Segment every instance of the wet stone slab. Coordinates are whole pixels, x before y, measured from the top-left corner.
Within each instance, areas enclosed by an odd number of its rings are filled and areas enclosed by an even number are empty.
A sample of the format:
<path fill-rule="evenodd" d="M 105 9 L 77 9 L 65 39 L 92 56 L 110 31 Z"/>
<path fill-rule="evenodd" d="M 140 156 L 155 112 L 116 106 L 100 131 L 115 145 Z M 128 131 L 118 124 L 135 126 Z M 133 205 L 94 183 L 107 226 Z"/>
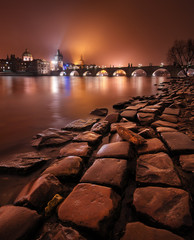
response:
<path fill-rule="evenodd" d="M 106 116 L 108 112 L 108 109 L 106 108 L 98 108 L 94 109 L 94 110 L 90 112 L 90 114 L 100 116 Z"/>
<path fill-rule="evenodd" d="M 73 133 L 66 131 L 53 128 L 49 128 L 33 137 L 32 143 L 31 143 L 33 147 L 37 147 L 38 148 L 43 147 L 56 146 L 64 144 L 73 139 L 74 135 Z"/>
<path fill-rule="evenodd" d="M 93 149 L 89 146 L 87 142 L 82 142 L 78 143 L 74 142 L 76 143 L 70 143 L 68 144 L 60 150 L 60 155 L 61 157 L 70 156 L 89 157 L 92 150 Z"/>
<path fill-rule="evenodd" d="M 137 127 L 136 123 L 132 122 L 118 122 L 120 123 L 115 123 L 111 124 L 111 132 L 116 132 L 117 131 L 117 127 L 120 126 L 124 127 L 128 129 L 133 130 L 137 129 Z"/>
<path fill-rule="evenodd" d="M 140 109 L 139 112 L 150 113 L 152 113 L 157 115 L 161 112 L 157 109 L 159 108 L 151 108 L 147 106 L 147 107 Z"/>
<path fill-rule="evenodd" d="M 150 125 L 156 128 L 157 127 L 169 127 L 177 129 L 178 128 L 177 124 L 165 121 L 161 120 L 158 120 L 154 122 Z"/>
<path fill-rule="evenodd" d="M 110 123 L 107 121 L 101 121 L 96 123 L 92 126 L 91 131 L 98 133 L 99 134 L 105 135 L 104 134 L 108 132 Z"/>
<path fill-rule="evenodd" d="M 164 109 L 163 114 L 166 114 L 179 116 L 180 112 L 180 109 L 178 108 L 165 108 L 165 111 Z"/>
<path fill-rule="evenodd" d="M 119 142 L 123 141 L 123 140 L 119 135 L 118 133 L 114 133 L 110 135 L 109 139 L 109 143 Z"/>
<path fill-rule="evenodd" d="M 95 123 L 100 119 L 94 118 L 86 120 L 80 119 L 76 120 L 66 125 L 63 129 L 64 130 L 80 131 L 83 131 L 90 130 L 90 129 L 94 123 Z"/>
<path fill-rule="evenodd" d="M 181 189 L 173 188 L 149 187 L 145 187 L 143 188 L 137 188 L 134 193 L 133 200 L 133 204 L 138 212 L 159 223 L 172 229 L 178 229 L 182 227 L 192 227 L 192 220 L 190 212 L 189 203 L 189 194 L 185 191 Z"/>
<path fill-rule="evenodd" d="M 109 122 L 110 124 L 118 122 L 119 118 L 120 118 L 120 114 L 118 113 L 112 113 L 107 116 L 106 117 L 104 120 Z"/>
<path fill-rule="evenodd" d="M 127 107 L 126 110 L 136 110 L 136 111 L 140 109 L 145 107 L 147 104 L 148 103 L 139 103 L 139 104 L 132 106 L 132 105 Z"/>
<path fill-rule="evenodd" d="M 15 205 L 19 205 L 32 207 L 36 209 L 41 209 L 41 208 L 46 206 L 47 202 L 52 199 L 54 195 L 62 191 L 62 185 L 59 181 L 54 175 L 50 174 L 45 174 L 40 177 L 39 178 L 32 181 L 25 186 L 19 194 L 14 202 Z"/>
<path fill-rule="evenodd" d="M 79 134 L 73 138 L 73 141 L 80 142 L 88 142 L 89 145 L 94 145 L 100 142 L 101 138 L 102 140 L 102 135 L 99 134 L 92 131 L 86 131 L 84 132 L 83 132 Z"/>
<path fill-rule="evenodd" d="M 166 240 L 184 240 L 183 238 L 169 231 L 163 229 L 159 229 L 144 225 L 143 223 L 139 222 L 131 222 L 126 225 L 125 232 L 121 240 Z"/>
<path fill-rule="evenodd" d="M 194 141 L 191 140 L 188 136 L 183 133 L 179 132 L 164 132 L 160 134 L 163 140 L 167 145 L 169 149 L 172 153 L 183 153 L 181 154 L 188 153 L 194 153 Z"/>
<path fill-rule="evenodd" d="M 155 114 L 151 113 L 139 112 L 137 114 L 137 118 L 141 125 L 147 125 L 154 121 L 155 117 Z"/>
<path fill-rule="evenodd" d="M 163 152 L 167 152 L 167 150 L 162 142 L 157 138 L 153 138 L 151 139 L 147 139 L 146 143 L 142 146 L 141 145 L 138 149 L 138 153 L 139 155 L 144 154 L 152 153 Z"/>
<path fill-rule="evenodd" d="M 82 170 L 82 158 L 81 158 L 77 156 L 69 156 L 61 159 L 57 160 L 45 170 L 42 174 L 52 174 L 58 178 L 61 179 L 65 179 L 67 180 L 78 177 L 80 174 Z"/>
<path fill-rule="evenodd" d="M 108 186 L 111 187 L 115 187 L 119 189 L 122 189 L 126 183 L 125 180 L 126 180 L 127 166 L 127 160 L 121 159 L 107 158 L 103 158 L 101 159 L 97 159 L 93 164 L 85 173 L 81 180 L 81 182 L 95 183 L 95 184 Z"/>
<path fill-rule="evenodd" d="M 35 152 L 26 152 L 28 153 L 24 153 L 16 154 L 12 155 L 8 160 L 4 161 L 0 161 L 0 172 L 5 173 L 9 173 L 26 174 L 36 169 L 41 166 L 49 160 L 51 160 L 50 159 L 43 155 Z"/>
<path fill-rule="evenodd" d="M 148 154 L 142 155 L 137 159 L 136 176 L 136 181 L 141 183 L 152 184 L 165 184 L 171 186 L 181 186 L 181 182 L 175 170 L 174 171 L 174 166 L 172 161 L 171 159 L 166 153 L 160 152 L 161 153 L 152 154 Z"/>
<path fill-rule="evenodd" d="M 118 206 L 120 199 L 119 195 L 116 194 L 111 188 L 92 184 L 82 183 L 77 185 L 66 199 L 61 204 L 58 209 L 58 215 L 59 219 L 63 222 L 71 222 L 79 226 L 85 227 L 97 232 L 98 234 L 103 236 L 107 235 L 112 220 L 115 212 Z"/>
<path fill-rule="evenodd" d="M 179 160 L 181 166 L 183 170 L 187 171 L 191 171 L 194 172 L 194 154 L 189 154 L 187 155 L 180 155 Z"/>
<path fill-rule="evenodd" d="M 137 113 L 137 111 L 131 110 L 125 110 L 127 111 L 123 111 L 120 115 L 122 117 L 132 121 L 135 121 Z"/>
<path fill-rule="evenodd" d="M 38 239 L 36 240 L 87 240 L 79 234 L 79 232 L 70 227 L 66 227 L 60 224 L 56 223 L 54 224 L 49 223 L 45 224 L 41 233 Z"/>
<path fill-rule="evenodd" d="M 164 114 L 163 113 L 160 117 L 160 119 L 161 119 L 165 121 L 173 123 L 177 123 L 178 121 L 178 119 L 176 115 Z"/>
<path fill-rule="evenodd" d="M 23 207 L 8 205 L 6 206 L 0 207 L 0 239 L 3 240 L 24 239 L 29 239 L 31 238 L 33 233 L 39 226 L 41 220 L 41 216 L 37 214 L 37 212 L 33 210 Z"/>
<path fill-rule="evenodd" d="M 178 130 L 173 128 L 165 127 L 157 127 L 156 130 L 158 133 L 167 132 L 177 132 Z"/>
<path fill-rule="evenodd" d="M 140 132 L 138 134 L 144 138 L 147 139 L 156 137 L 156 135 L 155 131 L 151 128 L 147 127 L 149 128 L 146 128 L 140 129 Z"/>
<path fill-rule="evenodd" d="M 99 150 L 96 155 L 97 158 L 120 158 L 129 159 L 129 153 L 131 149 L 130 144 L 127 142 L 113 142 L 115 143 L 104 144 Z"/>

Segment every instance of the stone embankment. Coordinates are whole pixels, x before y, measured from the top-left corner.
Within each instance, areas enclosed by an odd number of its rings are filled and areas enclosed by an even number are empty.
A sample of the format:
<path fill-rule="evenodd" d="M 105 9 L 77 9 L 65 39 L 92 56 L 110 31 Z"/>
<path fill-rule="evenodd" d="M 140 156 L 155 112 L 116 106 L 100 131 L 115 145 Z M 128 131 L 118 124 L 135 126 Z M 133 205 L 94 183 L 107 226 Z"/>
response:
<path fill-rule="evenodd" d="M 32 144 L 34 152 L 15 155 L 9 162 L 1 162 L 0 167 L 1 172 L 9 172 L 17 174 L 29 174 L 37 169 L 41 170 L 39 176 L 27 184 L 18 195 L 12 205 L 0 206 L 0 239 L 5 240 L 22 239 L 51 240 L 93 240 L 97 239 L 116 240 L 162 240 L 166 239 L 173 240 L 194 239 L 193 223 L 194 173 L 194 137 L 193 133 L 194 111 L 194 79 L 174 80 L 160 84 L 158 94 L 147 97 L 134 97 L 120 103 L 113 105 L 114 111 L 107 115 L 107 109 L 97 109 L 90 114 L 100 115 L 102 118 L 92 118 L 85 120 L 77 120 L 60 129 L 48 129 L 36 135 L 33 139 Z"/>

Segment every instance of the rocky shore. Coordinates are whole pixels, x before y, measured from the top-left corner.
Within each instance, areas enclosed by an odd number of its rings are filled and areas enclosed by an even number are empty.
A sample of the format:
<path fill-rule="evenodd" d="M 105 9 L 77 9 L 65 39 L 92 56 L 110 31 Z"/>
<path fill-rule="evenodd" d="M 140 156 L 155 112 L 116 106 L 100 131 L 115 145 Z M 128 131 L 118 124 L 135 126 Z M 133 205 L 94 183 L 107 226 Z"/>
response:
<path fill-rule="evenodd" d="M 194 78 L 188 79 L 172 79 L 159 85 L 157 95 L 131 97 L 124 102 L 116 103 L 112 106 L 114 110 L 110 113 L 104 108 L 95 110 L 90 113 L 92 117 L 86 120 L 79 119 L 59 129 L 48 129 L 33 137 L 32 144 L 34 151 L 15 155 L 8 161 L 0 161 L 0 170 L 2 174 L 29 175 L 37 171 L 38 175 L 23 188 L 11 205 L 0 206 L 0 240 L 22 239 L 33 240 L 100 240 L 147 240 L 190 240 L 194 238 L 194 146 Z"/>

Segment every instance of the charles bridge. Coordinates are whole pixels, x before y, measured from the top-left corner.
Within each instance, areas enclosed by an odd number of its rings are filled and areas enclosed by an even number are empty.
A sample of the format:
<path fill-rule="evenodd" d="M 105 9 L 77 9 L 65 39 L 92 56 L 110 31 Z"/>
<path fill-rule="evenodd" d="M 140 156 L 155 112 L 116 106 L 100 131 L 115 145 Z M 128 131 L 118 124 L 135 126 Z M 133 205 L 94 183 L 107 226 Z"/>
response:
<path fill-rule="evenodd" d="M 170 74 L 171 77 L 177 77 L 177 75 L 181 70 L 176 67 L 177 66 L 169 65 L 166 65 L 162 66 L 142 66 L 140 67 L 136 66 L 130 67 L 132 66 L 124 67 L 106 67 L 102 68 L 95 66 L 91 66 L 75 68 L 67 68 L 59 74 L 62 74 L 60 75 L 73 76 L 107 76 L 111 77 L 116 76 L 128 76 L 126 77 L 134 76 L 143 75 L 148 77 L 157 75 L 157 72 L 163 73 Z"/>

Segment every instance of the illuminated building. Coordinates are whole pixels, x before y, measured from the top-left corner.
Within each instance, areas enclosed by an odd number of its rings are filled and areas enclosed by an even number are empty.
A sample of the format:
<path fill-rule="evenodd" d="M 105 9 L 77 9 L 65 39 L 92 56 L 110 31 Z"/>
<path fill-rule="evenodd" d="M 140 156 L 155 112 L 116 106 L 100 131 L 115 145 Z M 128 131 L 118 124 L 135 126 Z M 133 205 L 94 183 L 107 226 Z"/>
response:
<path fill-rule="evenodd" d="M 53 61 L 51 61 L 51 71 L 62 71 L 63 69 L 63 56 L 59 49 L 58 49 Z"/>
<path fill-rule="evenodd" d="M 83 56 L 81 55 L 79 63 L 79 64 L 82 68 L 85 64 L 83 58 Z"/>
<path fill-rule="evenodd" d="M 27 70 L 29 72 L 34 74 L 35 75 L 46 75 L 50 74 L 50 63 L 48 61 L 39 59 L 36 59 L 32 61 L 29 66 Z"/>
<path fill-rule="evenodd" d="M 27 50 L 29 49 L 25 49 L 25 51 L 22 55 L 23 62 L 24 61 L 33 61 L 33 59 L 32 54 Z"/>

